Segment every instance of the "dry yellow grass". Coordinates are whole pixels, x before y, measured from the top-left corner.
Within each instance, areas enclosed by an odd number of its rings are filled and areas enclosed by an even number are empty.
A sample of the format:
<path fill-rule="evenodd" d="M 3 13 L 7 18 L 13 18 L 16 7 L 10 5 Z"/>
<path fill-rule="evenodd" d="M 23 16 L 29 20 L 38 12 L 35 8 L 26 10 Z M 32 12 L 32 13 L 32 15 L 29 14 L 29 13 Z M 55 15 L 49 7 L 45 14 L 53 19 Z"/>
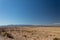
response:
<path fill-rule="evenodd" d="M 0 31 L 0 40 L 54 40 L 54 38 L 60 38 L 60 27 L 15 27 L 11 28 L 1 28 Z"/>

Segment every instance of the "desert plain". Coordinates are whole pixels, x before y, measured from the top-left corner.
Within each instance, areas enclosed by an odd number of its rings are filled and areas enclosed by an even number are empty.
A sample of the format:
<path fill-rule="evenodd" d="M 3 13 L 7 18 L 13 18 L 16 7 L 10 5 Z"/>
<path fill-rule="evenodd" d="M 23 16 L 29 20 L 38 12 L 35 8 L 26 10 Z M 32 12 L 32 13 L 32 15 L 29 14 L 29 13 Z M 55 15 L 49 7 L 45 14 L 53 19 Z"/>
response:
<path fill-rule="evenodd" d="M 0 40 L 60 40 L 60 27 L 3 27 L 5 28 L 0 28 Z"/>

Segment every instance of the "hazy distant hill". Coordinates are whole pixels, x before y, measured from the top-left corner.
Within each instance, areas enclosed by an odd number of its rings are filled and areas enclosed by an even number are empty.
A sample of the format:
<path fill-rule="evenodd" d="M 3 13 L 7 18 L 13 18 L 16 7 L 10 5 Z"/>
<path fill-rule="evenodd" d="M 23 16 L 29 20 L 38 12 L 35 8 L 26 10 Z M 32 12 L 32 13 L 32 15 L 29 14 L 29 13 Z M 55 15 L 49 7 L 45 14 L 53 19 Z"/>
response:
<path fill-rule="evenodd" d="M 60 27 L 59 23 L 58 25 L 6 25 L 0 26 L 1 27 Z"/>

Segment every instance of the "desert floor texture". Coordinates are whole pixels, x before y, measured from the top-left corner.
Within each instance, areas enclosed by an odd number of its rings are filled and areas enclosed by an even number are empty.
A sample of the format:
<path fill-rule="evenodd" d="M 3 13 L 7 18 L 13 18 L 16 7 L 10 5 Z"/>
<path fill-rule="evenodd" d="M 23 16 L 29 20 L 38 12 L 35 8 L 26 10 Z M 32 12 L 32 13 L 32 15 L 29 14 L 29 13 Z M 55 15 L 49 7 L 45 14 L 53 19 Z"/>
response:
<path fill-rule="evenodd" d="M 0 28 L 0 40 L 60 40 L 60 27 L 7 27 L 5 28 Z"/>

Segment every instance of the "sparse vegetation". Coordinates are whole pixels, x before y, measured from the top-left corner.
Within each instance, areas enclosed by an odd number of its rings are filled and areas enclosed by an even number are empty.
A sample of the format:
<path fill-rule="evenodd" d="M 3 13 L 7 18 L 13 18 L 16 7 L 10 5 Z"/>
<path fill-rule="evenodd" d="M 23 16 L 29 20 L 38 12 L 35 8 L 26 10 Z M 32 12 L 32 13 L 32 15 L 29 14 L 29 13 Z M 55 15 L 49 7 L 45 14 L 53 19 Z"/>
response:
<path fill-rule="evenodd" d="M 58 38 L 58 37 L 60 37 L 60 32 L 59 31 L 60 31 L 60 28 L 57 28 L 57 29 L 52 27 L 52 28 L 45 28 L 45 27 L 41 27 L 40 28 L 39 27 L 37 28 L 37 27 L 36 28 L 34 27 L 34 28 L 26 28 L 26 27 L 22 28 L 20 27 L 20 28 L 17 28 L 17 29 L 13 27 L 13 28 L 6 28 L 6 29 L 2 29 L 2 30 L 0 30 L 0 36 L 2 36 L 2 37 L 10 40 L 11 39 L 11 40 L 60 40 L 60 38 Z M 57 37 L 57 38 L 54 38 L 54 37 Z M 57 36 L 59 36 L 57 37 Z M 0 38 L 1 39 L 1 38 Z"/>

